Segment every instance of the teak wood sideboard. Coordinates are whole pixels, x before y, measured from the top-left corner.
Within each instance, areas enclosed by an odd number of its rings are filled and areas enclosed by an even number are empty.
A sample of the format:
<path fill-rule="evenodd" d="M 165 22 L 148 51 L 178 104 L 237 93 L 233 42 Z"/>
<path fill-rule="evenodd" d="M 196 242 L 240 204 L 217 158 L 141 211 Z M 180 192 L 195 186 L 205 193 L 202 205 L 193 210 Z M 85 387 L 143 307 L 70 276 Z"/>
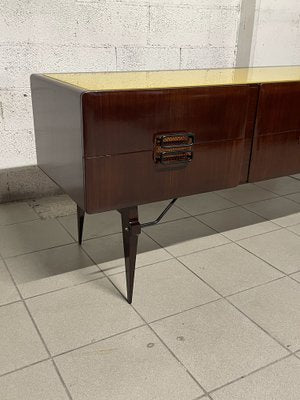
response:
<path fill-rule="evenodd" d="M 285 67 L 167 71 L 36 74 L 31 76 L 31 83 L 38 165 L 53 180 L 77 203 L 78 237 L 81 244 L 85 212 L 96 213 L 116 209 L 121 213 L 126 273 L 127 299 L 130 304 L 132 299 L 138 236 L 143 226 L 157 223 L 178 197 L 232 187 L 241 184 L 300 172 L 300 67 Z M 173 198 L 169 205 L 155 221 L 145 224 L 139 222 L 138 205 Z"/>

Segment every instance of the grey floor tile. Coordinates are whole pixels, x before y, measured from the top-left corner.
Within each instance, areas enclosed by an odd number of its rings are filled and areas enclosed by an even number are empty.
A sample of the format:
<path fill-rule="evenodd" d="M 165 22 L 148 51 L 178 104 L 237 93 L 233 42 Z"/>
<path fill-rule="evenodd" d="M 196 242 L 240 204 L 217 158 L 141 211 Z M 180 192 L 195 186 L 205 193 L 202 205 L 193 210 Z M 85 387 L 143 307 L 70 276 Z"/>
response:
<path fill-rule="evenodd" d="M 133 303 L 138 312 L 149 322 L 208 302 L 220 298 L 215 292 L 188 270 L 179 262 L 175 259 L 163 262 L 140 269 L 136 271 L 134 300 Z M 125 293 L 125 274 L 119 274 L 112 277 L 113 282 Z"/>
<path fill-rule="evenodd" d="M 283 227 L 285 227 L 299 223 L 300 223 L 300 205 L 290 200 L 283 197 L 279 197 L 281 198 L 272 199 L 259 202 L 244 206 L 251 211 Z"/>
<path fill-rule="evenodd" d="M 220 300 L 154 323 L 151 325 L 168 346 L 206 390 L 212 390 L 282 357 L 288 353 L 266 334 L 224 300 Z"/>
<path fill-rule="evenodd" d="M 23 254 L 69 243 L 73 242 L 72 238 L 56 220 L 50 220 L 44 221 L 39 220 L 35 221 L 27 222 L 8 226 L 0 227 L 0 253 L 4 258 Z"/>
<path fill-rule="evenodd" d="M 287 198 L 298 203 L 300 203 L 300 193 L 293 193 L 295 194 L 286 195 L 285 198 Z"/>
<path fill-rule="evenodd" d="M 298 400 L 300 397 L 300 361 L 295 357 L 290 357 L 278 362 L 244 378 L 214 393 L 212 396 L 214 400 L 281 400 L 285 399 L 292 400 Z"/>
<path fill-rule="evenodd" d="M 298 225 L 294 225 L 287 228 L 290 231 L 300 236 L 300 224 L 296 224 Z"/>
<path fill-rule="evenodd" d="M 230 208 L 235 206 L 235 204 L 216 194 L 212 192 L 208 193 L 205 193 L 181 198 L 177 200 L 177 205 L 182 209 L 191 215 L 195 215 L 202 214 L 224 209 Z"/>
<path fill-rule="evenodd" d="M 37 252 L 10 258 L 6 260 L 9 269 L 12 274 L 17 285 L 24 298 L 33 296 L 63 288 L 91 280 L 103 276 L 99 269 L 80 248 L 77 243 L 72 244 L 45 250 Z"/>
<path fill-rule="evenodd" d="M 66 384 L 69 389 L 74 400 L 94 400 L 98 399 L 105 400 L 123 400 L 127 399 L 158 400 L 191 400 L 204 393 L 185 371 L 185 370 L 161 343 L 148 327 L 143 327 L 129 332 L 100 342 L 58 357 L 55 360 Z"/>
<path fill-rule="evenodd" d="M 122 234 L 116 234 L 100 238 L 88 240 L 83 243 L 83 247 L 87 253 L 91 257 L 94 262 L 96 262 L 105 273 L 109 275 L 122 272 L 125 264 L 124 259 L 124 255 Z M 139 236 L 138 247 L 138 251 L 136 263 L 136 268 L 143 266 L 166 260 L 172 258 L 172 256 L 146 235 L 143 233 Z"/>
<path fill-rule="evenodd" d="M 278 229 L 278 226 L 269 221 L 267 221 L 263 218 L 241 207 L 233 208 L 203 215 L 196 217 L 201 221 L 230 239 L 234 241 L 271 231 Z"/>
<path fill-rule="evenodd" d="M 83 240 L 99 237 L 116 233 L 122 231 L 121 224 L 121 219 L 120 214 L 116 211 L 111 211 L 98 214 L 86 214 L 85 216 L 83 236 Z M 78 236 L 77 231 L 77 219 L 75 214 L 67 216 L 58 218 L 59 220 L 64 226 L 76 241 Z"/>
<path fill-rule="evenodd" d="M 271 192 L 250 183 L 247 184 L 244 184 L 236 187 L 218 191 L 214 193 L 216 193 L 229 200 L 239 205 L 245 204 L 258 201 L 272 198 L 278 196 Z"/>
<path fill-rule="evenodd" d="M 178 256 L 223 244 L 229 242 L 225 237 L 217 233 L 217 232 L 198 221 L 194 217 L 167 223 L 157 226 L 150 227 L 145 229 L 145 232 L 157 242 L 174 256 Z"/>
<path fill-rule="evenodd" d="M 286 177 L 281 177 L 263 181 L 256 183 L 256 185 L 272 192 L 279 195 L 286 195 L 291 193 L 300 192 L 300 184 L 299 180 L 293 178 L 288 176 L 284 176 Z"/>
<path fill-rule="evenodd" d="M 0 226 L 18 223 L 28 221 L 39 219 L 39 216 L 25 203 L 19 202 L 15 202 L 17 203 L 12 203 L 0 204 Z"/>
<path fill-rule="evenodd" d="M 39 361 L 48 357 L 47 353 L 23 304 L 20 302 L 0 307 L 0 375 Z"/>
<path fill-rule="evenodd" d="M 29 200 L 28 203 L 42 219 L 46 219 L 60 217 L 65 216 L 76 213 L 76 205 L 74 201 L 67 195 L 60 195 L 56 196 L 45 197 L 31 200 Z"/>
<path fill-rule="evenodd" d="M 285 346 L 293 351 L 300 349 L 300 288 L 298 283 L 288 278 L 284 278 L 230 297 L 230 299 L 234 304 Z"/>
<path fill-rule="evenodd" d="M 113 335 L 137 326 L 142 325 L 142 321 L 133 309 L 107 279 L 99 279 L 85 284 L 65 289 L 33 298 L 26 301 L 31 312 L 51 353 L 56 354 L 61 353 L 109 336 Z"/>
<path fill-rule="evenodd" d="M 68 397 L 64 388 L 51 362 L 49 361 L 45 361 L 10 374 L 0 378 L 0 398 L 4 400 L 68 400 Z"/>
<path fill-rule="evenodd" d="M 264 234 L 239 241 L 239 245 L 240 245 L 264 260 L 285 273 L 289 274 L 290 273 L 297 272 L 300 268 L 300 237 L 293 233 L 285 229 L 282 229 L 277 231 L 271 232 Z"/>
<path fill-rule="evenodd" d="M 259 285 L 283 276 L 284 275 L 266 263 L 235 244 L 228 244 L 181 257 L 180 260 L 224 296 Z"/>
<path fill-rule="evenodd" d="M 164 210 L 171 200 L 169 201 L 164 201 L 147 204 L 138 207 L 139 214 L 139 218 L 141 223 L 152 221 L 156 219 L 162 212 Z M 174 205 L 169 210 L 166 214 L 161 221 L 162 222 L 170 221 L 179 219 L 184 218 L 189 216 L 188 214 L 179 208 Z"/>
<path fill-rule="evenodd" d="M 291 277 L 296 280 L 300 283 L 300 272 L 294 274 L 292 274 Z"/>
<path fill-rule="evenodd" d="M 10 276 L 5 266 L 3 261 L 0 258 L 0 305 L 7 304 L 16 301 L 20 299 L 20 297 Z"/>

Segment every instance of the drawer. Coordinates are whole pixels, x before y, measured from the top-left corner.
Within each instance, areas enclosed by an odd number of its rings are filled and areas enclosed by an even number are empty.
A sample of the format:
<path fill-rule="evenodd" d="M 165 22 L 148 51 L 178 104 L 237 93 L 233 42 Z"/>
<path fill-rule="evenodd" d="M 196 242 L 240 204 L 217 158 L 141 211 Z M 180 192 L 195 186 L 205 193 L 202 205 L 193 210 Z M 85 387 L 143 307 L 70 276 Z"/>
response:
<path fill-rule="evenodd" d="M 256 135 L 265 135 L 300 130 L 300 82 L 290 82 L 288 83 L 279 83 L 265 84 L 261 85 L 257 117 L 257 122 Z"/>
<path fill-rule="evenodd" d="M 261 136 L 256 137 L 253 144 L 252 158 L 250 168 L 249 182 L 253 182 L 291 174 L 299 173 L 300 169 L 300 130 L 295 132 L 287 132 L 273 135 Z"/>
<path fill-rule="evenodd" d="M 152 151 L 146 151 L 85 159 L 86 208 L 88 213 L 98 212 L 157 201 L 235 186 L 239 184 L 244 145 L 243 138 L 231 141 L 209 142 L 195 145 L 191 162 L 181 165 L 162 165 L 154 162 Z"/>
<path fill-rule="evenodd" d="M 231 87 L 227 86 L 158 90 L 111 92 L 87 92 L 82 95 L 84 145 L 84 152 L 87 157 L 151 150 L 153 146 L 154 137 L 159 134 L 179 132 L 192 132 L 195 136 L 195 143 L 201 143 L 244 138 L 249 112 L 254 110 L 253 95 L 257 93 L 257 85 L 239 85 Z"/>

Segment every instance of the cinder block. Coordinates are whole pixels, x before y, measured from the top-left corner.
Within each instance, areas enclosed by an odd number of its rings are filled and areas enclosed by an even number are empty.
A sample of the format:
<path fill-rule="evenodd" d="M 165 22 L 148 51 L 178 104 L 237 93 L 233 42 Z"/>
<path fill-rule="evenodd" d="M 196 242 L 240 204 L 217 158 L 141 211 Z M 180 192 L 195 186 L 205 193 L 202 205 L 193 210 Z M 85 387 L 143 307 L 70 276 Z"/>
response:
<path fill-rule="evenodd" d="M 234 10 L 212 10 L 210 19 L 209 40 L 209 45 L 215 47 L 236 47 L 237 38 L 239 23 L 239 11 L 232 9 Z"/>
<path fill-rule="evenodd" d="M 31 97 L 29 90 L 17 91 L 2 90 L 0 93 L 0 101 L 2 105 L 3 125 L 3 129 L 13 131 L 28 129 L 32 130 L 33 128 L 32 108 Z"/>
<path fill-rule="evenodd" d="M 208 45 L 208 39 L 210 19 L 210 10 L 204 10 L 198 7 L 190 7 L 186 6 L 182 7 L 167 7 L 153 6 L 150 10 L 150 38 L 149 40 L 151 45 L 172 46 L 204 46 Z"/>
<path fill-rule="evenodd" d="M 181 6 L 190 5 L 197 6 L 197 7 L 210 9 L 223 7 L 224 8 L 240 7 L 241 0 L 150 0 L 150 5 L 155 5 L 162 6 L 166 5 L 171 6 L 183 5 Z"/>
<path fill-rule="evenodd" d="M 46 196 L 47 195 L 54 195 L 62 193 L 61 189 L 55 184 L 36 166 L 29 166 L 22 168 L 13 168 L 8 170 L 8 177 L 9 195 L 10 201 Z"/>
<path fill-rule="evenodd" d="M 178 48 L 147 47 L 125 47 L 117 49 L 117 68 L 120 70 L 152 70 L 175 69 L 179 69 L 180 65 L 180 49 Z"/>
<path fill-rule="evenodd" d="M 17 45 L 13 46 L 7 45 L 0 46 L 0 59 L 4 61 L 0 65 L 0 86 L 4 88 L 28 88 L 30 83 L 29 79 L 31 73 L 54 72 L 69 72 L 115 70 L 116 64 L 115 49 L 112 47 L 102 47 L 56 46 L 49 46 L 38 44 L 32 44 L 28 43 L 23 45 Z"/>
<path fill-rule="evenodd" d="M 68 0 L 61 1 L 61 0 L 42 1 L 38 0 L 0 0 L 0 26 L 2 26 L 1 33 L 0 42 L 8 43 L 25 42 L 30 42 L 54 44 L 65 44 L 76 43 L 75 29 L 77 18 L 80 17 L 78 10 L 74 1 Z"/>
<path fill-rule="evenodd" d="M 21 130 L 19 131 L 3 131 L 0 136 L 0 169 L 12 168 L 21 166 L 28 165 L 36 164 L 36 159 L 35 144 L 34 135 L 32 131 L 26 130 Z"/>
<path fill-rule="evenodd" d="M 79 43 L 83 45 L 90 45 L 94 46 L 107 45 L 119 46 L 128 45 L 142 46 L 147 44 L 149 17 L 149 7 L 141 5 L 132 5 L 121 3 L 109 2 L 104 5 L 97 3 L 88 3 L 82 4 L 78 3 L 81 8 L 80 16 L 76 29 L 76 37 Z"/>
<path fill-rule="evenodd" d="M 183 48 L 181 51 L 181 69 L 190 69 L 213 68 L 222 68 L 233 67 L 235 63 L 235 48 L 217 48 L 208 47 L 204 48 Z"/>

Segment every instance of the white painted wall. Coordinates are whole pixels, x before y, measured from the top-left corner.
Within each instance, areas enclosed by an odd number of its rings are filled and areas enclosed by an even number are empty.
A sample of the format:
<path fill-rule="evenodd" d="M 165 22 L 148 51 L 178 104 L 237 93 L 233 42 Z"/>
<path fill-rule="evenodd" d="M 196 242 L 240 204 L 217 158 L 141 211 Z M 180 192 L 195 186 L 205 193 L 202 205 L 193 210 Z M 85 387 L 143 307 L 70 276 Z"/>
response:
<path fill-rule="evenodd" d="M 112 70 L 167 69 L 233 66 L 235 61 L 236 41 L 239 19 L 240 0 L 47 0 L 0 0 L 0 169 L 12 168 L 35 164 L 36 160 L 29 83 L 30 73 L 37 72 L 89 71 Z"/>
<path fill-rule="evenodd" d="M 251 65 L 258 66 L 281 65 L 300 65 L 300 0 L 257 0 L 256 9 L 256 15 L 252 45 L 251 60 Z"/>

